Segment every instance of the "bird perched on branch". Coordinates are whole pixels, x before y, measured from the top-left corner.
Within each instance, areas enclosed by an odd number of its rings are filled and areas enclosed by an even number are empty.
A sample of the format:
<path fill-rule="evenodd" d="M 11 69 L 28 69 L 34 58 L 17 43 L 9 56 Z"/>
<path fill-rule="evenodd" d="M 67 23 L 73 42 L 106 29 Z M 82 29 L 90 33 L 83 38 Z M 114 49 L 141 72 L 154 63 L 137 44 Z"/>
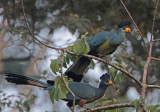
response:
<path fill-rule="evenodd" d="M 131 24 L 131 22 L 127 20 L 122 20 L 118 25 L 118 29 L 117 33 L 109 32 L 107 31 L 101 32 L 92 37 L 88 42 L 90 48 L 90 52 L 88 54 L 96 56 L 102 56 L 112 54 L 117 48 L 124 40 L 126 32 L 131 32 L 131 29 L 129 27 Z M 87 70 L 89 65 L 90 65 L 91 61 L 89 58 L 83 56 L 81 57 L 80 57 L 78 61 L 70 66 L 70 67 L 65 73 L 68 77 L 73 79 L 73 81 L 81 82 L 80 81 L 82 80 L 84 74 Z"/>
<path fill-rule="evenodd" d="M 110 85 L 114 85 L 112 81 L 109 79 L 111 79 L 109 74 L 105 73 L 100 78 L 101 82 L 100 80 L 99 88 L 94 87 L 91 85 L 86 83 L 76 82 L 71 82 L 69 83 L 69 87 L 75 95 L 75 103 L 82 107 L 83 107 L 85 103 L 90 103 L 100 98 L 104 95 L 106 88 Z M 47 83 L 33 78 L 21 75 L 11 73 L 7 73 L 5 74 L 6 78 L 5 78 L 8 82 L 12 83 L 24 85 L 31 85 L 41 87 L 45 89 L 43 90 L 52 90 L 54 87 L 54 81 L 47 81 Z M 69 102 L 66 104 L 70 107 L 72 107 L 73 101 L 73 97 L 71 93 L 67 93 L 69 94 L 66 94 L 66 99 L 62 99 Z"/>

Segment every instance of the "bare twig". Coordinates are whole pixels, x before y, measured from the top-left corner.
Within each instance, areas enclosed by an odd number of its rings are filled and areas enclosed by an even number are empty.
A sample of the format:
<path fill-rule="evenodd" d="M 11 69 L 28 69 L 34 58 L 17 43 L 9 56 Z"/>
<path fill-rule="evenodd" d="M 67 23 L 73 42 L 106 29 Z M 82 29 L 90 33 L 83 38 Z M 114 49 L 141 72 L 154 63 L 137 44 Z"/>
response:
<path fill-rule="evenodd" d="M 155 11 L 153 19 L 152 27 L 151 38 L 151 42 L 153 39 L 153 33 L 155 22 L 157 11 L 158 6 L 159 2 L 159 0 L 157 0 Z"/>
<path fill-rule="evenodd" d="M 147 87 L 146 80 L 148 73 L 148 68 L 151 61 L 151 57 L 152 47 L 152 41 L 150 44 L 149 55 L 145 64 L 144 69 L 143 77 L 142 82 L 142 87 L 140 97 L 141 99 L 145 99 L 146 91 Z M 142 103 L 138 110 L 138 112 L 143 112 L 144 108 L 144 106 Z"/>
<path fill-rule="evenodd" d="M 151 57 L 151 59 L 156 61 L 160 61 L 160 59 L 159 58 Z"/>
<path fill-rule="evenodd" d="M 90 55 L 84 54 L 83 56 L 87 57 L 98 60 L 98 61 L 103 62 L 115 68 L 116 69 L 117 69 L 122 72 L 126 74 L 126 75 L 132 79 L 141 87 L 142 87 L 141 82 L 134 77 L 131 73 L 120 67 L 116 65 L 109 62 L 108 61 L 101 58 Z"/>
<path fill-rule="evenodd" d="M 160 41 L 160 39 L 156 39 L 151 41 L 154 41 L 152 42 Z"/>
<path fill-rule="evenodd" d="M 27 28 L 29 32 L 32 36 L 33 38 L 34 36 L 34 39 L 38 41 L 38 42 L 46 47 L 57 50 L 62 50 L 64 48 L 58 48 L 50 46 L 42 42 L 36 37 L 35 36 L 30 29 L 30 28 L 27 21 L 26 16 L 26 14 L 24 8 L 24 1 L 22 0 L 22 6 L 24 18 Z"/>
<path fill-rule="evenodd" d="M 142 83 L 142 88 L 140 96 L 141 99 L 145 99 L 146 91 L 147 87 L 148 87 L 146 83 L 146 81 L 148 73 L 148 68 L 150 63 L 152 59 L 151 52 L 152 54 L 152 47 L 153 41 L 151 40 L 150 44 L 149 53 L 146 63 L 145 63 L 143 76 Z M 138 110 L 138 112 L 143 112 L 144 108 L 144 106 L 142 103 Z M 153 28 L 155 23 L 154 19 L 155 19 L 156 14 L 155 12 L 153 19 L 152 29 L 152 33 L 153 33 L 153 29 L 155 28 Z M 156 13 L 157 11 L 157 7 L 159 3 L 159 0 L 157 0 L 155 11 Z M 152 40 L 152 36 L 151 34 L 151 38 Z"/>
<path fill-rule="evenodd" d="M 135 26 L 141 37 L 146 50 L 146 51 L 148 55 L 148 49 L 146 44 L 144 40 L 144 38 L 138 27 L 130 13 L 125 5 L 122 0 L 120 0 L 120 1 L 125 9 L 129 16 L 133 22 L 134 26 Z"/>
<path fill-rule="evenodd" d="M 72 91 L 68 86 L 66 82 L 65 81 L 63 74 L 63 70 L 64 56 L 65 50 L 63 50 L 63 53 L 61 61 L 61 75 L 63 82 L 70 93 L 72 94 L 73 98 L 73 105 L 72 112 L 74 112 L 75 104 L 75 95 Z"/>
<path fill-rule="evenodd" d="M 160 85 L 147 85 L 147 88 L 155 88 L 160 89 Z"/>
<path fill-rule="evenodd" d="M 88 110 L 83 111 L 86 112 L 92 112 L 100 110 L 104 110 L 113 109 L 127 107 L 133 107 L 135 106 L 130 103 L 123 103 L 121 104 L 114 104 L 100 107 L 98 107 Z"/>

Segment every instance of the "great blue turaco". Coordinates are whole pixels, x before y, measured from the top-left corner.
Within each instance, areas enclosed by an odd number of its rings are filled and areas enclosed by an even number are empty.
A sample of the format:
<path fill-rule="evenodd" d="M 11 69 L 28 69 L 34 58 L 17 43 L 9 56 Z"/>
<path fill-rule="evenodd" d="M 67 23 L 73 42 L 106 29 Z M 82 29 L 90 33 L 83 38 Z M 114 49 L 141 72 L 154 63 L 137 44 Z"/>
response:
<path fill-rule="evenodd" d="M 131 22 L 127 20 L 122 20 L 118 25 L 118 29 L 117 33 L 110 32 L 106 31 L 101 32 L 92 37 L 88 42 L 88 44 L 90 48 L 90 52 L 88 54 L 96 56 L 102 56 L 112 54 L 123 41 L 124 41 L 126 31 L 127 32 L 131 32 L 131 29 L 129 27 L 131 24 Z M 80 82 L 82 79 L 84 74 L 88 68 L 89 64 L 90 66 L 91 60 L 88 58 L 83 56 L 79 58 L 77 62 L 73 63 L 65 73 L 68 77 L 73 79 L 73 81 L 75 81 Z"/>
<path fill-rule="evenodd" d="M 86 83 L 78 82 L 71 82 L 69 83 L 69 87 L 75 95 L 75 102 L 77 106 L 77 104 L 82 107 L 83 107 L 85 103 L 90 103 L 100 98 L 104 95 L 106 88 L 110 85 L 114 85 L 112 81 L 111 80 L 110 76 L 107 72 L 100 77 L 100 81 L 101 80 L 98 88 L 94 87 L 91 85 Z M 11 73 L 5 73 L 6 78 L 5 78 L 8 82 L 23 85 L 31 85 L 41 87 L 45 89 L 43 90 L 49 90 L 49 91 L 53 89 L 54 87 L 54 81 L 48 80 L 50 81 L 44 82 L 43 82 L 34 78 L 29 77 L 22 75 L 15 74 Z M 71 93 L 66 94 L 66 96 L 67 98 L 62 100 L 68 101 L 67 105 L 70 107 L 72 107 L 73 101 L 73 97 Z"/>

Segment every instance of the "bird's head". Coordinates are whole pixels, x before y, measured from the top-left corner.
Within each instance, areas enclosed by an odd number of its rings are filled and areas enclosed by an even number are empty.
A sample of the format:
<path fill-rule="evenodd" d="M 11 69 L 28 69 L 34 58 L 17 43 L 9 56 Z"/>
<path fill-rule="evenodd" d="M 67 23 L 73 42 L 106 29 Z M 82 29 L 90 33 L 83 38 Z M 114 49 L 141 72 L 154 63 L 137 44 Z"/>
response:
<path fill-rule="evenodd" d="M 103 74 L 100 78 L 102 83 L 103 81 L 105 85 L 109 86 L 110 85 L 114 86 L 113 81 L 112 83 L 111 78 L 109 74 L 107 73 Z"/>
<path fill-rule="evenodd" d="M 125 33 L 126 32 L 131 32 L 131 29 L 129 27 L 131 24 L 131 22 L 127 20 L 125 20 L 121 21 L 118 25 L 118 28 L 122 30 L 121 31 Z"/>

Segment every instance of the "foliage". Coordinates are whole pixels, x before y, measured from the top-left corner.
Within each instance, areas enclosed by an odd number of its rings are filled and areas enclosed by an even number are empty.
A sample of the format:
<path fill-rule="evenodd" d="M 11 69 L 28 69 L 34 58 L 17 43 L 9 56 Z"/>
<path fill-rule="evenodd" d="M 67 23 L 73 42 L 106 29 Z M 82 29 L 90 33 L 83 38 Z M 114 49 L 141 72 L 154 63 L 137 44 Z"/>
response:
<path fill-rule="evenodd" d="M 160 110 L 160 105 L 158 104 L 156 105 L 151 105 L 147 107 L 147 111 L 148 110 L 151 112 L 159 112 Z"/>
<path fill-rule="evenodd" d="M 54 104 L 54 99 L 58 101 L 60 99 L 65 99 L 66 97 L 65 93 L 66 95 L 68 92 L 67 88 L 66 89 L 64 82 L 63 84 L 62 80 L 60 76 L 57 76 L 54 81 L 55 81 L 54 86 L 55 87 L 51 90 L 50 94 L 50 98 L 53 104 Z M 65 83 L 66 81 L 67 85 L 68 87 L 68 81 L 66 78 Z"/>
<path fill-rule="evenodd" d="M 118 82 L 122 82 L 126 79 L 126 75 L 125 77 L 124 73 L 121 72 L 113 67 L 111 67 L 111 69 L 110 67 L 108 71 L 112 76 L 113 82 L 120 81 Z M 121 68 L 126 69 L 124 65 L 120 63 L 115 63 L 115 65 L 119 66 Z"/>
<path fill-rule="evenodd" d="M 50 94 L 50 98 L 52 102 L 53 103 L 54 103 L 54 99 L 56 99 L 58 101 L 60 99 L 65 99 L 66 97 L 65 93 L 66 95 L 68 92 L 67 87 L 66 89 L 64 82 L 63 84 L 62 80 L 60 76 L 57 76 L 54 81 L 55 81 L 54 87 L 51 91 Z M 77 40 L 74 44 L 75 45 L 71 46 L 69 45 L 67 48 L 67 49 L 72 51 L 73 50 L 76 55 L 84 54 L 88 53 L 90 49 L 89 50 L 89 46 L 86 40 L 85 40 L 87 33 L 83 35 L 82 34 L 81 39 Z M 62 56 L 63 56 L 61 52 L 61 55 L 56 59 L 51 61 L 50 67 L 51 67 L 53 73 L 56 74 L 58 73 L 56 72 L 60 72 L 61 74 L 61 66 Z M 64 56 L 64 60 L 63 67 L 67 68 L 67 64 L 66 66 L 67 63 L 68 65 L 70 60 L 74 60 L 73 57 L 74 56 L 72 56 L 68 54 L 67 54 L 65 58 Z M 67 84 L 68 87 L 68 82 L 67 77 L 65 81 Z"/>
<path fill-rule="evenodd" d="M 30 108 L 32 104 L 33 104 L 36 97 L 35 95 L 30 95 L 30 93 L 26 94 L 22 93 L 20 93 L 17 95 L 7 95 L 7 93 L 4 93 L 4 92 L 0 90 L 0 97 L 1 95 L 0 102 L 1 106 L 0 107 L 0 111 L 2 111 L 5 107 L 9 107 L 17 109 L 19 112 L 30 111 Z M 14 99 L 16 100 L 13 100 Z"/>
<path fill-rule="evenodd" d="M 139 108 L 141 103 L 144 105 L 145 104 L 145 100 L 143 99 L 136 99 L 130 104 L 135 105 L 133 106 L 137 109 L 136 110 Z"/>
<path fill-rule="evenodd" d="M 110 1 L 104 0 L 66 0 L 64 3 L 64 0 L 24 0 L 24 6 L 27 18 L 31 31 L 45 43 L 50 45 L 54 45 L 56 43 L 54 41 L 50 41 L 50 35 L 52 35 L 55 30 L 60 28 L 64 26 L 69 29 L 70 32 L 75 33 L 84 34 L 85 32 L 89 32 L 86 38 L 86 34 L 82 36 L 76 41 L 74 45 L 68 45 L 67 49 L 74 52 L 77 56 L 73 56 L 69 54 L 65 54 L 64 60 L 63 67 L 67 68 L 67 64 L 71 61 L 76 61 L 81 54 L 86 54 L 90 51 L 88 45 L 86 41 L 94 35 L 99 32 L 105 30 L 115 31 L 120 20 L 129 19 L 129 17 L 119 0 L 114 0 Z M 42 45 L 38 43 L 32 38 L 28 32 L 24 21 L 21 4 L 21 1 L 3 0 L 0 3 L 0 5 L 3 9 L 0 14 L 4 18 L 4 22 L 8 24 L 7 31 L 4 40 L 7 40 L 7 46 L 15 45 L 22 48 L 19 50 L 14 48 L 14 52 L 8 52 L 6 57 L 10 57 L 13 59 L 22 56 L 22 58 L 29 55 L 29 60 L 20 60 L 14 64 L 14 62 L 9 60 L 5 61 L 4 59 L 4 71 L 16 71 L 21 72 L 26 71 L 27 66 L 31 58 L 37 61 L 40 60 L 46 59 L 50 56 L 43 55 L 45 56 L 40 58 L 33 55 L 42 49 Z M 142 77 L 144 65 L 147 56 L 143 45 L 138 33 L 134 30 L 134 26 L 132 24 L 133 33 L 130 35 L 127 34 L 126 37 L 125 42 L 119 47 L 118 52 L 113 55 L 107 57 L 107 59 L 122 68 L 130 72 L 135 76 L 142 80 Z M 141 31 L 148 46 L 149 40 L 146 33 L 151 32 L 151 28 L 152 22 L 156 1 L 157 0 L 141 0 L 131 1 L 123 0 Z M 124 97 L 130 85 L 134 85 L 134 87 L 139 89 L 132 80 L 127 80 L 127 77 L 123 73 L 112 67 L 108 67 L 101 65 L 102 69 L 107 70 L 112 74 L 113 81 L 116 83 L 123 83 L 123 93 L 125 93 L 118 96 L 121 99 L 125 99 Z M 149 70 L 147 79 L 147 83 L 153 83 L 155 82 L 159 84 L 160 72 L 160 62 L 152 61 Z M 66 90 L 60 78 L 56 79 L 57 86 L 51 92 L 51 97 L 52 103 L 54 98 L 57 100 L 61 98 L 65 98 Z M 62 54 L 58 53 L 61 55 L 56 59 L 51 61 L 50 67 L 53 73 L 57 74 L 61 72 L 61 66 Z M 154 29 L 154 39 L 158 39 L 160 36 L 159 30 L 160 28 L 159 22 L 160 16 L 160 11 L 158 11 L 155 22 L 156 22 Z M 153 46 L 153 50 L 152 55 L 160 59 L 159 44 L 157 41 Z M 48 37 L 42 37 L 42 38 L 38 35 L 44 27 L 49 29 Z M 135 100 L 133 104 L 138 108 L 140 100 Z M 95 64 L 92 60 L 90 68 L 94 68 Z M 157 106 L 148 106 L 148 110 L 151 110 Z M 21 55 L 25 53 L 21 51 L 25 49 L 27 51 L 26 55 Z M 12 63 L 14 66 L 9 66 L 8 62 Z M 17 101 L 16 105 L 22 106 Z M 0 32 L 4 28 L 0 26 Z M 103 102 L 107 105 L 107 100 Z M 10 103 L 6 103 L 5 105 L 10 105 Z M 45 74 L 46 74 L 46 71 L 41 72 Z M 24 62 L 27 65 L 23 66 Z M 16 68 L 17 64 L 19 69 Z M 12 70 L 8 70 L 9 67 Z M 159 9 L 160 5 L 159 4 L 158 9 Z"/>
<path fill-rule="evenodd" d="M 73 50 L 76 55 L 85 54 L 87 54 L 90 50 L 89 46 L 86 40 L 85 41 L 86 35 L 87 33 L 83 35 L 82 34 L 81 39 L 77 40 L 74 44 L 73 46 Z"/>

